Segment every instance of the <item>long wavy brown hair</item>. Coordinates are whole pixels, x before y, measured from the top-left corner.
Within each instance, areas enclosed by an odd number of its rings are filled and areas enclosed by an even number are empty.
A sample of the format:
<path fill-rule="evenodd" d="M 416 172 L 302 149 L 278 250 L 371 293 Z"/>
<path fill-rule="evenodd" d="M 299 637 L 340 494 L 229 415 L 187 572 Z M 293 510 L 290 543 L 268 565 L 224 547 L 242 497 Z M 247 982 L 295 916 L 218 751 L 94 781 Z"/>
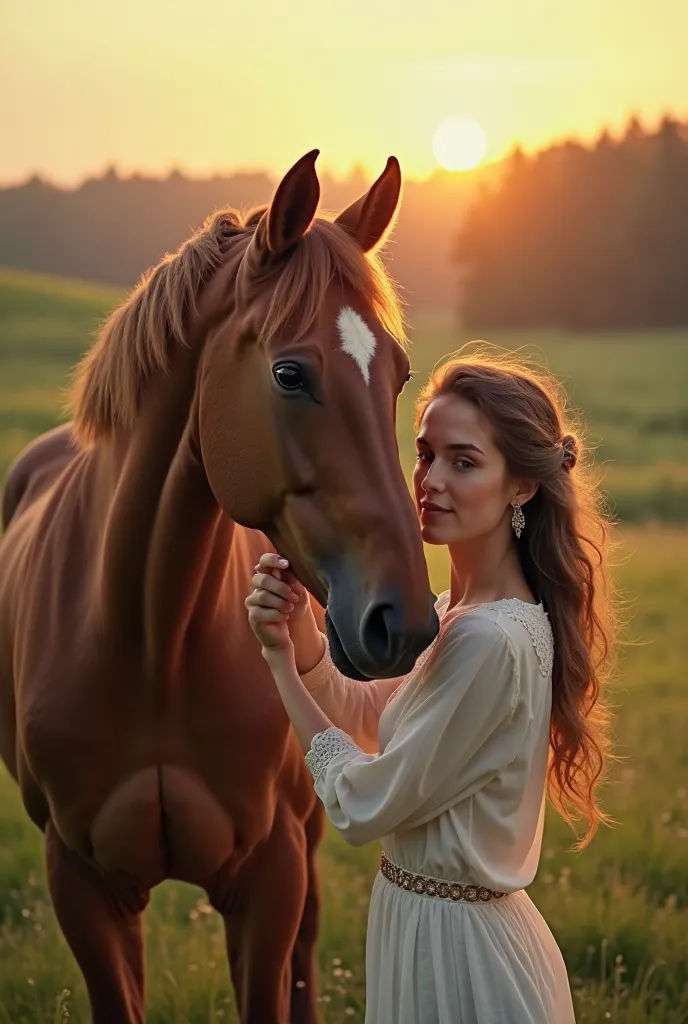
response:
<path fill-rule="evenodd" d="M 581 428 L 569 412 L 562 387 L 556 379 L 507 352 L 483 346 L 459 353 L 434 372 L 419 396 L 416 409 L 416 427 L 430 402 L 440 395 L 455 394 L 475 404 L 490 424 L 498 447 L 504 455 L 508 474 L 536 479 L 540 487 L 523 508 L 527 525 L 516 543 L 523 572 L 532 591 L 548 612 L 554 636 L 554 656 L 548 787 L 551 802 L 570 825 L 583 818 L 588 829 L 577 845 L 580 849 L 590 841 L 600 823 L 612 820 L 599 807 L 596 791 L 610 752 L 610 711 L 600 693 L 611 672 L 616 623 L 614 592 L 608 574 L 609 520 L 591 454 L 584 446 Z"/>

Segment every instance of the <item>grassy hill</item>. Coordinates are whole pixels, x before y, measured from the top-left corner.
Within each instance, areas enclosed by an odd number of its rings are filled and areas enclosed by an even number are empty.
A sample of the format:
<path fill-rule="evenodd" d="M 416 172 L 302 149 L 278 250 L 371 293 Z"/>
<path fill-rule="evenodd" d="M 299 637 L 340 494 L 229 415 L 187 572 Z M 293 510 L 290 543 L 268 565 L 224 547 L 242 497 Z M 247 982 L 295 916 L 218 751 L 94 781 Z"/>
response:
<path fill-rule="evenodd" d="M 488 339 L 511 348 L 521 348 L 560 377 L 589 426 L 590 438 L 604 471 L 606 484 L 623 521 L 688 522 L 688 329 L 684 330 L 577 335 L 558 332 L 495 332 Z M 60 420 L 71 368 L 88 347 L 99 322 L 122 297 L 121 291 L 48 276 L 0 269 L 0 477 L 13 457 L 31 438 Z M 403 461 L 409 470 L 413 459 L 412 407 L 415 392 L 435 364 L 467 339 L 455 326 L 453 315 L 445 309 L 414 312 L 411 352 L 416 378 L 403 394 L 399 412 L 399 438 Z"/>
<path fill-rule="evenodd" d="M 35 436 L 55 425 L 62 417 L 64 390 L 68 383 L 70 370 L 90 344 L 93 333 L 106 314 L 121 299 L 121 291 L 50 276 L 0 268 L 0 478 L 13 457 Z"/>

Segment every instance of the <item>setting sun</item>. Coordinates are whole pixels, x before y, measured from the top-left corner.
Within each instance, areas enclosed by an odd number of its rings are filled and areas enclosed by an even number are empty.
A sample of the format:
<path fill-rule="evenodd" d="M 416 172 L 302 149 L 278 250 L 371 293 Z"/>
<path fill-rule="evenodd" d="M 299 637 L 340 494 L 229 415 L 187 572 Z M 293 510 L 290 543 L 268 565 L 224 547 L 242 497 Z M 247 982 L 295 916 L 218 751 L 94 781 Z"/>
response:
<path fill-rule="evenodd" d="M 437 130 L 433 139 L 433 153 L 438 163 L 447 170 L 454 171 L 470 170 L 478 166 L 484 157 L 487 147 L 486 137 L 481 127 L 474 121 L 461 118 L 453 118 L 442 124 Z"/>

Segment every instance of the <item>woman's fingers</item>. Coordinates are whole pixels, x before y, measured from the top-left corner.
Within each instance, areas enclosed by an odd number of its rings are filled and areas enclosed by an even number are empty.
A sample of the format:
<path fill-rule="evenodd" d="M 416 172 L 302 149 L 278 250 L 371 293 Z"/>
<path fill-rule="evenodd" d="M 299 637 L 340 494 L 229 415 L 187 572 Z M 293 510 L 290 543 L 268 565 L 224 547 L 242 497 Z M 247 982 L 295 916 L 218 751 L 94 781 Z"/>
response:
<path fill-rule="evenodd" d="M 281 578 L 289 563 L 272 552 L 263 555 L 254 569 L 253 585 L 254 589 L 244 602 L 248 612 L 249 625 L 263 647 L 273 648 L 290 644 L 289 633 L 289 617 L 299 599 L 299 593 Z M 299 610 L 305 607 L 302 601 Z"/>
<path fill-rule="evenodd" d="M 256 589 L 274 594 L 282 598 L 286 601 L 298 601 L 299 597 L 298 593 L 290 584 L 280 580 L 265 572 L 257 572 L 252 579 L 252 584 Z"/>
<path fill-rule="evenodd" d="M 294 602 L 290 600 L 285 600 L 281 595 L 275 594 L 261 588 L 257 588 L 245 599 L 245 606 L 249 608 L 258 607 L 275 609 L 287 614 L 294 610 Z"/>
<path fill-rule="evenodd" d="M 288 560 L 272 552 L 267 552 L 260 556 L 258 564 L 258 569 L 263 572 L 270 572 L 274 570 L 283 570 L 288 569 L 289 565 Z"/>
<path fill-rule="evenodd" d="M 253 579 L 253 586 L 263 586 L 273 592 L 281 594 L 287 599 L 297 602 L 306 596 L 306 590 L 289 568 L 289 564 L 287 560 L 273 552 L 267 552 L 262 555 L 254 569 L 256 575 Z M 268 580 L 283 584 L 285 591 L 278 586 L 272 586 Z M 265 579 L 261 581 L 256 581 L 256 576 L 263 574 Z"/>

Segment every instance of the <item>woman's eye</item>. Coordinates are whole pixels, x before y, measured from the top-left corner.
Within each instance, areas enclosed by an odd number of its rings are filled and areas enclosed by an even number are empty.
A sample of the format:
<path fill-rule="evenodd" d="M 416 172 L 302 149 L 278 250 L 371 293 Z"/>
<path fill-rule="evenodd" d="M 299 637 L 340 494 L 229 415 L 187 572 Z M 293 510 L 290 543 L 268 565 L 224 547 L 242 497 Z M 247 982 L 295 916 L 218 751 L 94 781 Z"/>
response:
<path fill-rule="evenodd" d="M 463 469 L 467 469 L 474 468 L 475 464 L 468 460 L 464 459 L 460 459 L 454 464 Z"/>
<path fill-rule="evenodd" d="M 418 452 L 415 459 L 419 462 L 432 462 L 432 457 L 431 453 L 425 452 Z"/>
<path fill-rule="evenodd" d="M 305 389 L 305 380 L 301 369 L 297 364 L 291 363 L 278 364 L 273 369 L 273 374 L 277 382 L 281 388 L 287 391 L 296 391 Z"/>

